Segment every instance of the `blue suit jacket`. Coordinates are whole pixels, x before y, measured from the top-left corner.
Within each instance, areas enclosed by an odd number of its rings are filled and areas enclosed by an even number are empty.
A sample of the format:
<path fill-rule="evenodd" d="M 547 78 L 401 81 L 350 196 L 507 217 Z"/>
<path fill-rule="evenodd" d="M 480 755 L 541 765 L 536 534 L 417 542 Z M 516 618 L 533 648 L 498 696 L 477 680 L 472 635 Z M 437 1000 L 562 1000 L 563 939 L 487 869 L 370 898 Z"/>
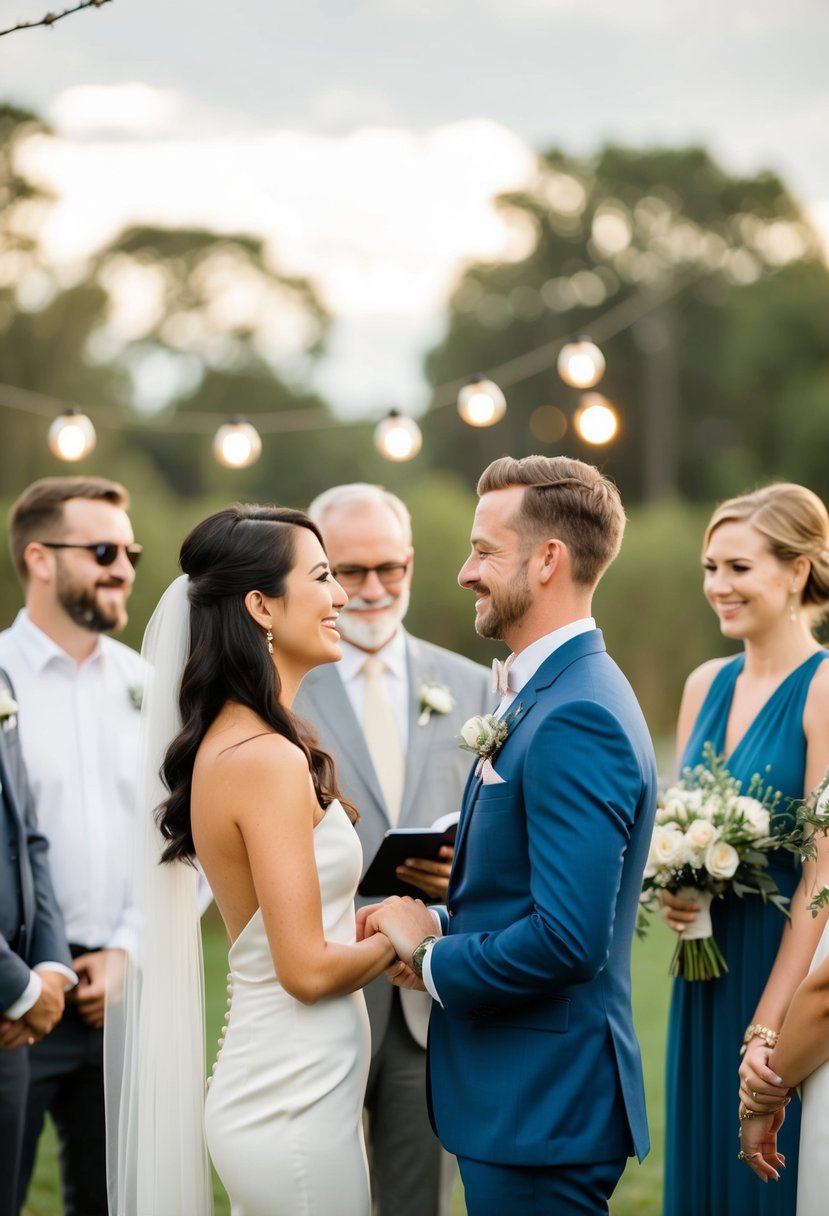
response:
<path fill-rule="evenodd" d="M 654 815 L 657 785 L 653 749 L 644 720 L 629 684 L 605 650 L 601 633 L 594 630 L 567 641 L 547 659 L 513 702 L 511 730 L 493 764 L 504 784 L 484 784 L 472 773 L 466 786 L 444 922 L 444 937 L 430 953 L 431 974 L 443 1004 L 432 1011 L 429 1042 L 430 1103 L 435 1130 L 450 1152 L 488 1162 L 521 1166 L 591 1163 L 647 1152 L 649 1148 L 640 1055 L 633 1028 L 630 1000 L 630 950 Z"/>
<path fill-rule="evenodd" d="M 54 894 L 48 867 L 48 845 L 45 837 L 37 831 L 32 800 L 25 771 L 16 722 L 8 717 L 0 727 L 0 784 L 2 788 L 0 814 L 0 1011 L 9 1007 L 24 991 L 29 981 L 31 968 L 42 961 L 59 962 L 71 968 L 71 957 L 66 941 L 62 918 Z M 0 687 L 14 694 L 5 673 L 0 670 Z"/>

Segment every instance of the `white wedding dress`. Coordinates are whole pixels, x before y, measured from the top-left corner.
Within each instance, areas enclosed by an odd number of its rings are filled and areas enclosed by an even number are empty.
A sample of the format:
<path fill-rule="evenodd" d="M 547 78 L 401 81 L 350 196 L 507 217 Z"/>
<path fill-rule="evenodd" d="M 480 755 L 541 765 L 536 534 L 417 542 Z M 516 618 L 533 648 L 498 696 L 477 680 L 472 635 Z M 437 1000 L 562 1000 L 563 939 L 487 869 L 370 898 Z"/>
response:
<path fill-rule="evenodd" d="M 362 1108 L 370 1056 L 370 1033 L 363 992 L 323 999 L 313 1006 L 302 1005 L 281 987 L 274 969 L 261 911 L 257 911 L 229 950 L 229 1011 L 205 1106 L 207 1142 L 213 1162 L 230 1198 L 233 1216 L 368 1216 L 370 1209 L 368 1177 L 362 1130 Z M 359 840 L 342 806 L 334 801 L 314 831 L 314 845 L 321 892 L 324 933 L 329 941 L 348 943 L 355 941 L 354 895 L 363 864 Z"/>
<path fill-rule="evenodd" d="M 829 1060 L 802 1083 L 802 1114 L 798 1171 L 797 1216 L 825 1216 L 829 1207 Z M 829 923 L 823 932 L 810 967 L 811 972 L 829 956 Z"/>

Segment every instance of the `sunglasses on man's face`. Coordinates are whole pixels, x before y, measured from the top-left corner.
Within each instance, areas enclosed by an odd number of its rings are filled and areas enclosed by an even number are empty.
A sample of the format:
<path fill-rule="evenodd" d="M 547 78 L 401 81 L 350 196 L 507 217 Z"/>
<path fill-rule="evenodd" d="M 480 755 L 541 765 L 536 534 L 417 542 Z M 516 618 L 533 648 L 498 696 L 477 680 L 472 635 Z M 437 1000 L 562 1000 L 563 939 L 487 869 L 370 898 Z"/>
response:
<path fill-rule="evenodd" d="M 92 553 L 97 564 L 102 567 L 111 566 L 115 561 L 120 550 L 124 549 L 126 556 L 133 568 L 137 566 L 143 552 L 143 547 L 139 544 L 122 545 L 109 542 L 74 543 L 66 542 L 39 542 L 45 547 L 53 549 L 81 549 Z"/>

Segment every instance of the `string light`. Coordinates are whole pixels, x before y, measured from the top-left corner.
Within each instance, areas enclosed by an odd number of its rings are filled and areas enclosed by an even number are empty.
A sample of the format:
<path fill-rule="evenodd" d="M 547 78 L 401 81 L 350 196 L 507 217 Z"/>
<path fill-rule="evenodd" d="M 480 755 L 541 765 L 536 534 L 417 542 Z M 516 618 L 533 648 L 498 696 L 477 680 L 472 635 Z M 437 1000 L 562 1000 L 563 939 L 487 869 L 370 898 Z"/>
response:
<path fill-rule="evenodd" d="M 605 359 L 600 349 L 589 337 L 582 335 L 562 347 L 557 360 L 557 370 L 564 382 L 574 388 L 593 388 L 601 379 L 606 367 Z"/>
<path fill-rule="evenodd" d="M 495 424 L 504 416 L 506 409 L 506 402 L 503 392 L 494 382 L 481 375 L 475 375 L 461 389 L 458 395 L 457 404 L 458 411 L 463 421 L 469 425 L 477 427 L 487 427 Z"/>
<path fill-rule="evenodd" d="M 594 445 L 605 444 L 614 438 L 618 429 L 618 417 L 610 403 L 602 394 L 590 392 L 582 395 L 578 409 L 574 418 L 574 425 L 579 435 L 584 441 Z"/>
<path fill-rule="evenodd" d="M 419 427 L 414 420 L 393 409 L 384 419 L 379 422 L 374 432 L 374 444 L 379 453 L 388 459 L 398 462 L 406 461 L 416 456 L 422 447 L 422 435 Z"/>
<path fill-rule="evenodd" d="M 48 433 L 48 444 L 52 453 L 61 460 L 75 462 L 90 454 L 96 446 L 96 434 L 93 424 L 87 416 L 74 408 L 69 408 L 53 420 Z"/>
<path fill-rule="evenodd" d="M 228 468 L 246 468 L 257 461 L 262 452 L 262 441 L 256 429 L 241 417 L 233 417 L 219 427 L 213 441 L 213 453 L 218 463 Z"/>

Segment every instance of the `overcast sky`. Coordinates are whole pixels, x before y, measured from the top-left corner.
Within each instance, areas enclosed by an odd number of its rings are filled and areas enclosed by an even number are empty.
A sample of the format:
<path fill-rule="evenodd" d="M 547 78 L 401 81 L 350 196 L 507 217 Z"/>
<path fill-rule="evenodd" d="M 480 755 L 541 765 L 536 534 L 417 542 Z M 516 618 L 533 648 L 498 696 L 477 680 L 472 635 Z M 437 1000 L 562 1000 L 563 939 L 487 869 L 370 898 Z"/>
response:
<path fill-rule="evenodd" d="M 489 202 L 494 192 L 518 187 L 532 169 L 532 150 L 555 146 L 586 155 L 610 139 L 631 145 L 703 143 L 732 171 L 776 170 L 829 232 L 829 3 L 825 0 L 530 0 L 310 0 L 291 6 L 256 0 L 222 4 L 191 0 L 115 0 L 101 9 L 78 13 L 50 29 L 27 30 L 0 40 L 0 97 L 34 109 L 54 122 L 62 144 L 40 157 L 39 170 L 65 197 L 50 238 L 57 256 L 72 257 L 111 237 L 121 223 L 142 220 L 254 230 L 268 236 L 285 268 L 313 275 L 339 322 L 321 384 L 338 409 L 426 405 L 416 367 L 423 348 L 440 333 L 440 307 L 464 259 L 510 253 L 509 240 Z M 0 26 L 38 17 L 58 6 L 45 0 L 0 0 Z"/>

